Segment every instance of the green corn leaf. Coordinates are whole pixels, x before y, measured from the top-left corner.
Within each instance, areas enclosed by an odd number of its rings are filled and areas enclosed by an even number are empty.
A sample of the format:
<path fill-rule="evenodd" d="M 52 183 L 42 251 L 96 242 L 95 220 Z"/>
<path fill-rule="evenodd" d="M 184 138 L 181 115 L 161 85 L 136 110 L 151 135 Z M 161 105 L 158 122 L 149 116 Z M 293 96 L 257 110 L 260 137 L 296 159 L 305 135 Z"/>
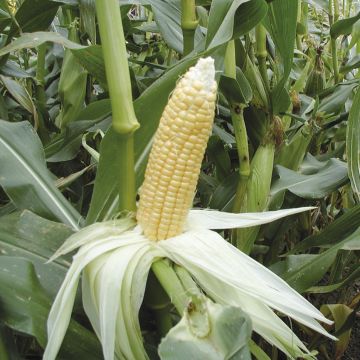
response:
<path fill-rule="evenodd" d="M 330 305 L 324 305 L 321 307 L 321 311 L 328 316 L 331 315 L 334 320 L 335 324 L 335 330 L 338 337 L 339 341 L 335 343 L 335 350 L 334 359 L 341 359 L 349 345 L 351 334 L 351 328 L 355 325 L 356 319 L 356 311 L 346 305 L 342 304 L 332 304 Z"/>
<path fill-rule="evenodd" d="M 350 57 L 348 61 L 343 65 L 339 69 L 341 73 L 346 73 L 354 69 L 356 69 L 360 67 L 360 55 L 355 55 L 352 57 Z"/>
<path fill-rule="evenodd" d="M 0 3 L 0 9 L 1 13 L 0 18 L 0 31 L 2 32 L 11 22 L 11 12 L 8 5 L 7 0 L 1 0 Z"/>
<path fill-rule="evenodd" d="M 92 0 L 80 0 L 79 8 L 80 10 L 80 17 L 82 26 L 87 34 L 88 34 L 90 39 L 93 44 L 96 42 L 96 31 L 95 10 L 95 2 Z"/>
<path fill-rule="evenodd" d="M 240 104 L 247 104 L 252 98 L 252 90 L 250 85 L 242 71 L 239 68 L 237 74 L 238 80 L 221 74 L 220 82 L 219 83 L 219 87 L 229 102 L 234 102 Z"/>
<path fill-rule="evenodd" d="M 46 167 L 44 154 L 41 142 L 31 126 L 29 122 L 11 123 L 0 120 L 0 161 L 2 172 L 1 171 L 0 183 L 10 198 L 19 209 L 28 209 L 42 216 L 55 220 L 61 221 L 75 229 L 79 229 L 81 221 L 81 217 L 68 201 L 55 186 L 52 178 Z"/>
<path fill-rule="evenodd" d="M 44 347 L 46 342 L 46 321 L 51 305 L 51 301 L 38 280 L 38 276 L 31 262 L 23 258 L 7 256 L 0 256 L 0 297 L 2 313 L 2 321 L 9 327 L 17 331 L 36 337 L 40 345 Z M 70 323 L 68 335 L 65 339 L 59 359 L 64 360 L 69 360 L 83 358 L 96 360 L 102 357 L 99 343 L 94 334 L 78 323 L 72 320 Z"/>
<path fill-rule="evenodd" d="M 329 285 L 321 286 L 315 286 L 311 287 L 306 291 L 309 293 L 321 294 L 330 293 L 343 288 L 346 286 L 351 285 L 360 278 L 360 267 L 358 267 L 348 276 L 343 280 L 337 283 Z"/>
<path fill-rule="evenodd" d="M 16 212 L 0 218 L 0 245 L 3 254 L 8 256 L 21 257 L 31 261 L 39 277 L 39 282 L 53 298 L 54 297 L 62 282 L 71 261 L 71 257 L 62 258 L 50 264 L 46 264 L 46 262 L 68 237 L 72 234 L 72 230 L 68 226 L 50 221 L 25 210 L 23 213 Z"/>
<path fill-rule="evenodd" d="M 233 202 L 237 187 L 239 179 L 239 173 L 235 172 L 223 180 L 215 189 L 209 205 L 210 208 L 225 211 L 231 211 Z"/>
<path fill-rule="evenodd" d="M 34 123 L 37 127 L 38 123 L 38 115 L 37 110 L 32 99 L 30 95 L 24 86 L 23 86 L 17 81 L 5 76 L 0 75 L 1 80 L 9 92 L 15 99 L 20 105 L 33 115 Z"/>
<path fill-rule="evenodd" d="M 207 152 L 210 161 L 214 163 L 216 167 L 216 178 L 220 181 L 225 178 L 230 174 L 231 170 L 231 161 L 228 152 L 224 149 L 224 145 L 218 136 L 211 136 L 208 143 Z"/>
<path fill-rule="evenodd" d="M 271 196 L 273 197 L 278 196 L 279 193 L 287 190 L 300 197 L 308 199 L 319 199 L 329 194 L 343 185 L 348 181 L 347 168 L 347 164 L 337 159 L 331 159 L 326 162 L 319 162 L 309 154 L 308 154 L 302 166 L 302 171 L 299 173 L 285 168 L 281 166 L 276 166 L 277 174 L 277 179 L 273 182 L 271 190 Z M 307 167 L 305 166 L 311 162 L 312 166 Z M 312 172 L 306 171 L 311 169 Z"/>
<path fill-rule="evenodd" d="M 85 95 L 86 95 L 87 73 L 76 58 L 70 49 L 66 49 L 64 55 L 60 76 L 58 88 L 58 94 L 61 104 L 60 111 L 55 121 L 59 127 L 63 129 L 67 124 L 75 120 L 77 116 L 84 107 Z M 78 43 L 79 41 L 77 27 L 71 23 L 68 36 L 71 41 Z"/>
<path fill-rule="evenodd" d="M 353 233 L 360 225 L 360 205 L 358 205 L 348 210 L 342 215 L 335 219 L 335 221 L 330 224 L 326 227 L 318 234 L 312 235 L 306 238 L 295 246 L 287 255 L 298 253 L 314 247 L 328 247 L 333 245 L 342 240 L 346 237 Z"/>
<path fill-rule="evenodd" d="M 271 37 L 275 44 L 276 50 L 280 56 L 283 66 L 282 76 L 279 80 L 271 95 L 273 113 L 277 114 L 280 112 L 286 111 L 290 104 L 289 96 L 285 90 L 284 86 L 289 77 L 293 61 L 294 51 L 294 46 L 296 35 L 296 30 L 298 6 L 298 0 L 278 0 L 270 3 L 269 8 L 268 15 L 264 22 L 265 25 L 271 36 Z"/>
<path fill-rule="evenodd" d="M 148 0 L 144 1 L 141 1 L 145 4 L 150 4 L 153 12 L 155 21 L 160 31 L 160 32 L 168 46 L 180 53 L 182 53 L 183 49 L 183 36 L 181 26 L 181 1 L 179 0 L 172 1 L 158 0 Z M 194 41 L 195 47 L 203 41 L 203 36 L 199 27 L 195 32 Z"/>
<path fill-rule="evenodd" d="M 54 18 L 58 10 L 60 4 L 56 2 L 48 0 L 38 0 L 34 2 L 33 0 L 26 0 L 22 2 L 15 15 L 16 20 L 17 24 L 13 23 L 10 30 L 10 34 L 9 38 L 16 35 L 20 32 L 31 32 L 47 30 Z"/>
<path fill-rule="evenodd" d="M 209 49 L 219 46 L 250 31 L 254 27 L 265 17 L 268 7 L 266 1 L 262 0 L 214 0 L 212 3 L 209 15 L 209 25 L 206 40 L 206 48 Z"/>
<path fill-rule="evenodd" d="M 103 57 L 102 50 L 101 46 L 97 45 L 90 46 L 76 49 L 71 49 L 72 54 L 73 54 L 78 62 L 92 75 L 97 79 L 102 87 L 106 90 L 107 88 L 105 69 Z"/>
<path fill-rule="evenodd" d="M 357 197 L 358 202 L 360 202 L 360 92 L 359 89 L 354 97 L 348 120 L 346 135 L 346 151 L 348 163 L 348 171 L 353 191 Z"/>
<path fill-rule="evenodd" d="M 337 21 L 331 26 L 330 30 L 330 34 L 333 39 L 335 39 L 341 35 L 348 35 L 352 32 L 353 26 L 360 18 L 360 11 L 358 14 L 352 17 L 346 19 L 342 19 Z"/>
<path fill-rule="evenodd" d="M 52 42 L 57 43 L 71 49 L 80 49 L 85 48 L 81 45 L 73 42 L 64 37 L 59 34 L 54 32 L 38 31 L 39 32 L 24 33 L 12 42 L 6 46 L 0 49 L 0 57 L 11 52 L 19 50 L 26 48 L 34 48 L 46 42 Z"/>
<path fill-rule="evenodd" d="M 340 242 L 332 246 L 332 247 L 318 255 L 290 255 L 301 260 L 296 262 L 295 266 L 288 266 L 288 270 L 281 274 L 282 278 L 292 287 L 298 291 L 303 292 L 319 282 L 323 277 L 334 262 L 337 254 L 340 249 L 345 249 L 352 243 L 356 242 L 358 246 L 356 247 L 360 248 L 360 232 L 358 231 L 352 234 Z"/>
<path fill-rule="evenodd" d="M 339 113 L 343 108 L 346 101 L 352 95 L 353 90 L 358 84 L 351 82 L 345 83 L 339 85 L 335 87 L 332 93 L 321 100 L 318 110 L 319 113 L 323 112 L 327 114 Z"/>

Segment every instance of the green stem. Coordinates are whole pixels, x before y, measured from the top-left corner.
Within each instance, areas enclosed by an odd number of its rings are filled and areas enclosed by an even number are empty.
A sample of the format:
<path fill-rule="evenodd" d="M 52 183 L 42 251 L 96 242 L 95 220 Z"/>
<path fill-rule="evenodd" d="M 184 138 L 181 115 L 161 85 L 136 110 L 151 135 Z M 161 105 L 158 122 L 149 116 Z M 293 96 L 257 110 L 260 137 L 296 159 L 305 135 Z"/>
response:
<path fill-rule="evenodd" d="M 339 75 L 338 58 L 336 40 L 337 39 L 331 38 L 331 42 L 330 44 L 331 46 L 332 60 L 333 65 L 334 79 L 336 85 L 339 81 Z M 335 15 L 333 9 L 333 3 L 337 4 L 337 0 L 329 0 L 329 22 L 330 26 L 332 26 L 334 22 Z"/>
<path fill-rule="evenodd" d="M 46 43 L 44 43 L 38 47 L 37 61 L 36 74 L 37 85 L 36 88 L 37 99 L 41 106 L 45 106 L 46 101 L 45 86 L 45 76 L 46 70 L 45 65 L 46 51 L 46 47 L 47 47 Z"/>
<path fill-rule="evenodd" d="M 261 76 L 268 91 L 269 91 L 270 87 L 267 71 L 266 61 L 267 57 L 266 40 L 266 31 L 265 27 L 261 24 L 257 24 L 255 31 L 256 43 L 256 56 L 258 60 L 259 68 Z"/>
<path fill-rule="evenodd" d="M 298 50 L 302 52 L 303 49 L 302 48 L 301 36 L 300 35 L 296 35 L 296 46 Z"/>
<path fill-rule="evenodd" d="M 198 21 L 196 15 L 196 9 L 195 0 L 181 0 L 181 24 L 183 35 L 183 55 L 185 56 L 192 52 L 194 48 L 194 43 L 195 31 L 198 25 Z"/>
<path fill-rule="evenodd" d="M 233 206 L 233 212 L 238 213 L 241 209 L 247 190 L 247 185 L 250 174 L 250 167 L 248 143 L 248 139 L 246 127 L 243 114 L 244 104 L 239 103 L 229 100 L 231 116 L 236 142 L 239 161 L 239 178 L 237 186 L 237 189 Z M 225 75 L 234 79 L 236 79 L 236 67 L 235 44 L 234 40 L 231 40 L 227 46 L 225 57 Z M 232 240 L 235 244 L 237 231 L 235 229 L 232 233 Z"/>
<path fill-rule="evenodd" d="M 50 139 L 49 133 L 45 126 L 46 112 L 46 104 L 45 81 L 46 67 L 45 63 L 47 43 L 42 43 L 37 49 L 37 56 L 36 79 L 37 82 L 36 87 L 36 96 L 38 103 L 38 122 L 39 130 L 38 128 L 39 135 L 43 143 L 47 143 Z"/>
<path fill-rule="evenodd" d="M 338 61 L 337 50 L 336 39 L 331 39 L 331 43 L 332 61 L 333 64 L 334 78 L 335 83 L 336 85 L 339 81 L 339 70 Z"/>
<path fill-rule="evenodd" d="M 250 173 L 250 169 L 249 154 L 247 132 L 243 115 L 244 104 L 233 102 L 230 101 L 230 107 L 232 123 L 233 124 L 236 142 L 239 161 L 239 181 L 235 198 L 235 202 L 233 208 L 233 212 L 239 212 L 246 192 L 247 183 Z M 234 40 L 230 40 L 227 46 L 225 57 L 225 75 L 234 79 L 236 79 L 236 67 L 235 44 Z"/>
<path fill-rule="evenodd" d="M 157 329 L 160 337 L 162 338 L 166 336 L 166 335 L 173 326 L 171 315 L 169 311 L 169 307 L 165 307 L 165 308 L 158 309 L 155 313 L 155 320 L 157 325 Z"/>
<path fill-rule="evenodd" d="M 230 40 L 227 45 L 224 62 L 224 71 L 225 75 L 231 78 L 236 79 L 236 63 L 235 46 L 235 42 L 234 40 Z"/>
<path fill-rule="evenodd" d="M 169 48 L 167 56 L 166 64 L 168 67 L 171 66 L 172 58 L 173 58 L 174 52 L 171 48 L 170 50 Z"/>
<path fill-rule="evenodd" d="M 234 108 L 233 104 L 231 107 L 231 116 L 234 128 L 236 142 L 237 146 L 237 150 L 239 159 L 239 180 L 235 197 L 233 208 L 233 212 L 238 213 L 241 209 L 247 189 L 247 185 L 250 174 L 250 168 L 249 153 L 247 136 L 247 132 L 243 115 L 243 108 L 240 104 L 236 104 Z"/>
<path fill-rule="evenodd" d="M 175 307 L 180 315 L 182 315 L 187 304 L 189 299 L 183 286 L 176 273 L 168 261 L 162 259 L 157 261 L 153 263 L 151 268 L 163 288 L 170 298 L 172 303 Z"/>
<path fill-rule="evenodd" d="M 346 5 L 345 18 L 346 18 L 350 17 L 352 4 L 352 0 L 348 0 L 346 3 Z"/>
<path fill-rule="evenodd" d="M 339 4 L 338 0 L 333 0 L 334 2 L 334 19 L 335 23 L 339 18 L 340 12 Z"/>
<path fill-rule="evenodd" d="M 119 210 L 136 211 L 135 175 L 134 168 L 134 147 L 133 132 L 139 127 L 134 110 L 132 101 L 131 84 L 128 66 L 127 55 L 119 6 L 117 0 L 96 0 L 96 9 L 101 39 L 107 79 L 112 109 L 112 124 L 113 128 L 119 135 L 118 146 L 122 156 L 119 177 L 120 177 L 119 200 Z"/>
<path fill-rule="evenodd" d="M 44 88 L 45 82 L 45 78 L 46 70 L 45 66 L 46 50 L 47 45 L 48 44 L 44 43 L 40 45 L 39 44 L 37 55 L 37 60 L 36 77 L 38 84 Z"/>
<path fill-rule="evenodd" d="M 170 312 L 171 308 L 171 303 L 169 297 L 166 293 L 157 279 L 153 271 L 150 271 L 148 277 L 146 290 L 144 298 L 144 303 L 154 314 L 158 332 L 161 337 L 164 337 L 173 325 Z"/>
<path fill-rule="evenodd" d="M 119 6 L 117 0 L 96 0 L 96 10 L 100 33 L 108 86 L 111 100 L 113 121 L 112 122 L 114 129 L 121 134 L 130 134 L 136 130 L 139 126 L 135 114 L 132 102 L 132 97 L 130 76 L 128 68 L 127 54 Z"/>
<path fill-rule="evenodd" d="M 153 12 L 149 11 L 147 21 L 148 24 L 152 22 L 153 20 Z M 150 41 L 152 34 L 151 32 L 146 32 L 145 37 L 147 41 Z"/>
<path fill-rule="evenodd" d="M 308 34 L 308 17 L 309 5 L 307 3 L 303 2 L 302 1 L 301 8 L 301 22 L 303 25 L 305 29 L 305 34 Z"/>
<path fill-rule="evenodd" d="M 193 294 L 200 295 L 201 293 L 200 289 L 192 278 L 188 271 L 187 271 L 183 268 L 177 265 L 174 265 L 174 269 L 183 286 L 186 291 L 188 295 Z"/>
<path fill-rule="evenodd" d="M 127 135 L 119 135 L 118 139 L 118 151 L 122 154 L 122 158 L 120 162 L 119 175 L 119 212 L 124 210 L 134 212 L 136 211 L 136 186 L 134 166 L 134 139 L 132 133 Z"/>

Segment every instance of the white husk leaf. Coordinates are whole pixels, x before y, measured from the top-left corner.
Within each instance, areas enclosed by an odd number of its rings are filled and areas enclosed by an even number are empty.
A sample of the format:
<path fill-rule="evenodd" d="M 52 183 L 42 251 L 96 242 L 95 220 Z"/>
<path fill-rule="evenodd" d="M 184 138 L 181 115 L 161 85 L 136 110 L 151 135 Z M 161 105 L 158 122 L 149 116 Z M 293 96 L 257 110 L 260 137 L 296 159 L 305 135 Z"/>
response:
<path fill-rule="evenodd" d="M 115 340 L 120 342 L 118 348 L 129 358 L 147 359 L 146 353 L 143 348 L 140 327 L 138 321 L 138 311 L 142 301 L 148 272 L 152 263 L 156 257 L 162 256 L 159 249 L 152 247 L 152 243 L 136 231 L 121 232 L 117 234 L 113 226 L 109 236 L 104 235 L 100 238 L 82 246 L 74 257 L 73 262 L 55 299 L 48 318 L 48 340 L 43 359 L 48 360 L 55 359 L 60 347 L 70 320 L 77 287 L 81 272 L 85 269 L 85 276 L 83 282 L 83 288 L 88 297 L 83 297 L 85 309 L 94 328 L 102 343 L 104 355 L 106 360 L 114 358 L 114 340 L 117 333 L 122 336 Z M 124 306 L 131 291 L 136 297 L 135 302 Z M 76 241 L 82 243 L 81 231 L 77 234 Z M 88 239 L 88 232 L 84 230 L 84 235 Z M 116 322 L 116 334 L 114 325 L 114 318 Z M 105 228 L 99 225 L 101 231 Z M 133 274 L 139 272 L 139 277 Z M 135 284 L 132 279 L 136 278 Z M 131 263 L 135 261 L 135 266 Z"/>
<path fill-rule="evenodd" d="M 140 226 L 134 227 L 134 222 L 129 219 L 106 222 L 92 225 L 71 236 L 53 257 L 59 256 L 81 246 L 77 253 L 53 304 L 48 319 L 48 342 L 44 355 L 44 360 L 55 359 L 69 323 L 79 278 L 82 272 L 83 305 L 95 331 L 102 343 L 105 360 L 113 360 L 115 355 L 121 358 L 148 359 L 144 349 L 138 317 L 139 310 L 143 299 L 148 273 L 152 263 L 158 258 L 167 257 L 187 269 L 196 279 L 202 288 L 217 302 L 241 307 L 251 317 L 255 331 L 291 357 L 302 356 L 303 352 L 309 356 L 306 348 L 286 324 L 281 321 L 271 309 L 276 309 L 324 335 L 332 337 L 315 320 L 331 323 L 322 314 L 275 274 L 228 243 L 219 234 L 206 229 L 210 227 L 215 228 L 247 227 L 269 222 L 310 208 L 302 208 L 255 214 L 228 214 L 215 211 L 191 211 L 189 225 L 191 229 L 178 237 L 154 243 L 143 236 Z"/>
<path fill-rule="evenodd" d="M 123 218 L 121 219 L 113 220 L 105 222 L 92 224 L 84 228 L 80 231 L 75 233 L 67 239 L 48 261 L 50 262 L 61 256 L 74 250 L 82 246 L 82 245 L 89 244 L 97 240 L 105 237 L 116 236 L 128 230 L 136 225 L 135 221 L 130 218 Z"/>
<path fill-rule="evenodd" d="M 315 207 L 300 207 L 302 208 L 285 209 L 274 211 L 255 213 L 230 213 L 213 210 L 190 210 L 187 222 L 187 229 L 205 229 L 216 230 L 238 228 L 244 228 L 266 224 L 284 217 L 313 209 Z"/>
<path fill-rule="evenodd" d="M 226 296 L 226 302 L 242 307 L 249 315 L 259 313 L 253 309 L 257 303 L 276 309 L 309 327 L 329 337 L 334 338 L 320 325 L 314 319 L 331 324 L 318 310 L 295 291 L 285 282 L 269 270 L 222 239 L 220 235 L 212 231 L 206 230 L 193 230 L 174 238 L 159 242 L 159 246 L 166 250 L 168 257 L 188 270 L 196 279 L 204 290 L 215 298 L 218 296 L 225 297 L 221 294 L 228 294 L 227 289 L 233 289 L 237 294 L 231 293 Z M 260 333 L 276 345 L 275 341 L 274 332 Z M 292 333 L 290 329 L 285 339 Z M 232 297 L 236 299 L 234 304 Z M 285 334 L 285 328 L 281 331 Z"/>

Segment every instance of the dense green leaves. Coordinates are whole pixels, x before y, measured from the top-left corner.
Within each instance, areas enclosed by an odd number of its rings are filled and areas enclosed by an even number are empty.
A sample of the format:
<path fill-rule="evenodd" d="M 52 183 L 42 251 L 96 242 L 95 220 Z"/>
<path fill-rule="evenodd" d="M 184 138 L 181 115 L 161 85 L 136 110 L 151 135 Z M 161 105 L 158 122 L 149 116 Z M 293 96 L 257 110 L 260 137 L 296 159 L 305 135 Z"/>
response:
<path fill-rule="evenodd" d="M 272 92 L 271 98 L 272 100 L 272 110 L 274 114 L 286 111 L 290 104 L 289 96 L 285 90 L 284 92 L 284 86 L 290 74 L 294 53 L 294 44 L 296 35 L 296 31 L 298 4 L 298 0 L 278 0 L 270 3 L 269 8 L 268 15 L 264 22 L 276 46 L 276 50 L 280 56 L 283 67 L 281 79 L 278 79 L 277 85 Z"/>
<path fill-rule="evenodd" d="M 51 303 L 51 301 L 44 289 L 39 283 L 38 276 L 31 262 L 23 258 L 7 256 L 1 256 L 0 269 L 0 295 L 2 320 L 6 325 L 19 332 L 35 336 L 41 346 L 44 347 L 46 343 L 46 322 Z M 59 358 L 62 359 L 77 359 L 84 357 L 87 359 L 98 359 L 102 356 L 99 344 L 94 334 L 75 321 L 71 321 L 68 334 Z"/>
<path fill-rule="evenodd" d="M 200 254 L 194 250 L 199 242 L 179 243 L 171 251 L 182 257 L 186 253 L 195 259 L 193 266 L 201 272 L 217 270 L 218 278 L 228 271 L 228 278 L 253 286 L 254 272 L 240 269 L 245 263 L 259 269 L 259 262 L 267 265 L 298 291 L 323 295 L 315 298 L 317 307 L 330 301 L 335 304 L 321 309 L 336 322 L 333 328 L 341 340 L 333 346 L 311 330 L 306 330 L 309 350 L 328 358 L 341 358 L 349 345 L 349 334 L 355 320 L 354 282 L 359 280 L 360 221 L 359 94 L 359 14 L 355 3 L 345 0 L 338 13 L 337 3 L 321 0 L 196 0 L 198 24 L 195 34 L 193 52 L 183 58 L 183 30 L 181 26 L 181 0 L 119 0 L 119 5 L 126 43 L 129 68 L 135 111 L 141 126 L 134 135 L 136 189 L 141 185 L 152 141 L 163 109 L 180 76 L 201 57 L 211 56 L 215 59 L 218 94 L 214 125 L 202 166 L 193 207 L 231 211 L 240 182 L 248 193 L 244 202 L 253 200 L 253 210 L 314 206 L 312 211 L 261 227 L 251 239 L 251 258 L 233 259 L 230 264 L 220 250 L 225 243 L 219 238 L 219 248 L 204 259 L 204 250 L 208 251 L 215 242 L 210 240 Z M 0 359 L 41 358 L 46 339 L 46 321 L 51 303 L 73 259 L 71 254 L 47 264 L 49 258 L 82 223 L 82 215 L 88 224 L 125 215 L 117 209 L 121 180 L 134 178 L 130 168 L 121 172 L 121 164 L 127 161 L 123 138 L 111 128 L 112 114 L 94 0 L 27 0 L 12 2 L 0 0 L 0 36 L 2 40 L 0 72 L 0 221 Z M 148 282 L 146 292 L 154 294 L 150 311 L 146 298 L 140 309 L 140 325 L 149 358 L 173 359 L 194 358 L 279 360 L 283 355 L 271 350 L 258 335 L 271 334 L 271 341 L 295 358 L 294 346 L 301 346 L 290 330 L 276 322 L 273 312 L 258 308 L 255 301 L 249 301 L 241 294 L 226 294 L 215 280 L 210 289 L 202 288 L 210 299 L 191 302 L 183 317 L 181 305 L 178 309 L 181 320 L 173 314 L 171 303 L 160 309 L 154 284 Z M 81 308 L 81 291 L 72 290 L 71 295 L 76 295 L 75 313 L 59 359 L 100 359 L 104 356 Z M 101 272 L 96 263 L 88 280 L 94 285 L 100 281 L 105 288 L 88 313 L 97 334 L 111 334 L 119 283 Z M 274 167 L 269 159 L 260 161 L 256 170 L 272 184 L 270 197 L 254 188 L 255 181 L 247 182 L 245 173 L 239 178 L 243 161 L 252 162 L 259 150 L 276 140 Z M 120 309 L 126 317 L 119 316 L 118 339 L 124 344 L 133 342 L 123 331 L 137 321 L 128 311 L 134 303 L 125 290 Z M 316 57 L 323 60 L 324 89 L 307 96 L 303 91 Z M 241 142 L 235 138 L 234 104 L 245 106 L 244 117 L 248 139 Z M 139 270 L 144 287 L 148 265 L 140 261 L 123 270 L 128 274 Z M 140 328 L 137 324 L 134 351 L 144 357 Z M 236 243 L 234 233 L 224 228 L 221 234 L 228 242 Z M 83 299 L 87 307 L 93 295 L 85 283 Z M 104 335 L 109 358 L 113 354 L 112 338 Z M 229 64 L 236 76 L 236 80 L 223 75 Z M 97 305 L 106 314 L 100 325 L 97 321 Z M 95 231 L 85 236 L 84 243 L 90 238 L 97 242 L 99 234 Z M 235 40 L 235 55 L 226 49 L 230 40 Z M 293 322 L 290 327 L 302 338 L 304 332 Z M 107 268 L 110 255 L 107 251 L 100 261 Z M 207 285 L 195 273 L 197 287 Z M 272 275 L 264 267 L 260 280 Z M 177 291 L 188 282 L 194 285 L 188 274 Z M 251 325 L 243 310 L 254 314 Z M 282 291 L 274 294 L 274 301 L 284 297 Z M 260 331 L 251 339 L 251 326 Z M 341 65 L 340 76 L 336 76 L 335 64 Z M 239 157 L 239 149 L 246 150 L 246 158 Z M 258 29 L 267 29 L 260 40 Z M 114 268 L 119 269 L 118 259 L 113 258 Z M 233 278 L 232 268 L 242 275 Z M 173 272 L 172 262 L 163 262 Z M 174 274 L 176 279 L 180 272 L 178 265 Z M 231 305 L 242 303 L 242 309 Z M 139 260 L 139 250 L 133 252 Z M 113 305 L 106 309 L 107 300 Z"/>
<path fill-rule="evenodd" d="M 40 32 L 26 33 L 21 35 L 8 45 L 0 49 L 0 56 L 7 54 L 14 51 L 19 50 L 26 48 L 33 48 L 38 46 L 46 42 L 52 42 L 60 44 L 65 46 L 71 49 L 80 49 L 84 47 L 79 44 L 75 43 L 71 41 L 57 33 L 52 32 L 38 31 Z"/>
<path fill-rule="evenodd" d="M 3 254 L 10 256 L 21 257 L 31 261 L 34 266 L 39 277 L 39 281 L 51 297 L 54 297 L 59 288 L 68 268 L 71 258 L 58 259 L 57 261 L 47 264 L 46 262 L 72 233 L 72 231 L 68 226 L 50 221 L 36 215 L 28 211 L 20 213 L 17 212 L 0 218 L 0 245 Z"/>
<path fill-rule="evenodd" d="M 323 112 L 327 114 L 331 114 L 340 112 L 346 102 L 352 93 L 357 84 L 353 82 L 345 83 L 336 86 L 333 92 L 332 92 L 321 100 L 318 110 L 318 112 Z"/>
<path fill-rule="evenodd" d="M 262 20 L 266 14 L 267 10 L 267 3 L 263 0 L 214 0 L 212 3 L 209 15 L 209 25 L 206 40 L 206 46 L 208 49 L 216 47 L 225 43 L 233 38 L 237 37 L 246 33 L 251 30 L 254 26 Z"/>
<path fill-rule="evenodd" d="M 360 227 L 360 204 L 350 209 L 344 214 L 335 219 L 335 221 L 327 226 L 323 231 L 318 234 L 315 234 L 308 237 L 294 247 L 289 254 L 292 254 L 306 250 L 312 247 L 328 247 L 342 240 L 346 237 L 353 233 L 356 229 Z"/>
<path fill-rule="evenodd" d="M 360 201 L 360 91 L 358 90 L 354 98 L 348 121 L 346 137 L 347 149 L 348 168 L 349 176 L 352 186 L 354 192 L 357 197 L 358 201 Z"/>
<path fill-rule="evenodd" d="M 298 7 L 298 0 L 277 0 L 270 3 L 268 16 L 265 22 L 266 25 L 278 51 L 284 66 L 284 77 L 286 80 L 290 73 L 294 52 L 294 46 L 296 31 L 296 23 Z"/>
<path fill-rule="evenodd" d="M 29 209 L 40 215 L 52 219 L 56 219 L 65 223 L 77 230 L 82 222 L 80 216 L 63 195 L 55 187 L 53 178 L 48 171 L 46 167 L 43 149 L 40 141 L 29 122 L 11 123 L 0 120 L 0 162 L 2 171 L 0 179 L 0 183 L 16 206 L 20 209 Z"/>
<path fill-rule="evenodd" d="M 38 127 L 38 115 L 37 110 L 31 97 L 29 93 L 26 88 L 16 81 L 4 76 L 0 75 L 0 79 L 6 88 L 9 92 L 20 105 L 33 115 L 33 119 L 35 127 Z"/>
<path fill-rule="evenodd" d="M 246 78 L 240 69 L 237 76 L 239 80 L 235 79 L 222 75 L 219 83 L 219 87 L 229 102 L 234 102 L 240 104 L 247 104 L 252 98 L 252 90 L 250 85 Z"/>

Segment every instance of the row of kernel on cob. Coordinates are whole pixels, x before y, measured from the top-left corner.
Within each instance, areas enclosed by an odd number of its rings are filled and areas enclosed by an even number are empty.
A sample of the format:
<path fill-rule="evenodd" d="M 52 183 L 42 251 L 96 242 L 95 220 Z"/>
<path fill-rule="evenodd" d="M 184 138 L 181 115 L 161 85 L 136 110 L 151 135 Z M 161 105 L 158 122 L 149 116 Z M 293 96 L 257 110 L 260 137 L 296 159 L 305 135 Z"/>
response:
<path fill-rule="evenodd" d="M 203 158 L 207 143 L 213 124 L 217 85 L 214 79 L 215 75 L 214 62 L 212 58 L 201 58 L 196 66 L 191 68 L 179 81 L 162 115 L 155 137 L 145 175 L 145 179 L 140 191 L 140 199 L 137 214 L 137 219 L 144 231 L 145 236 L 152 240 L 163 240 L 180 234 L 183 230 L 188 212 L 191 208 Z"/>

